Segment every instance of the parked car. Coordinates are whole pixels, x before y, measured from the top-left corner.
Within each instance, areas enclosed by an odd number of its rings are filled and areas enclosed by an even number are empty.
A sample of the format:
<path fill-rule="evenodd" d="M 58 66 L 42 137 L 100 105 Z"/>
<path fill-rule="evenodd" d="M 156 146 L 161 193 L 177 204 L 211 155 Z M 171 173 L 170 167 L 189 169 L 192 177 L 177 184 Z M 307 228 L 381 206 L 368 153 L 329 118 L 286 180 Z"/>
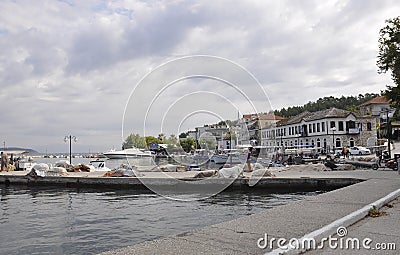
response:
<path fill-rule="evenodd" d="M 350 147 L 349 151 L 351 155 L 366 155 L 371 153 L 370 150 L 364 147 L 358 146 L 354 147 Z"/>
<path fill-rule="evenodd" d="M 342 148 L 335 148 L 334 153 L 336 155 L 340 155 L 338 156 L 342 155 Z"/>

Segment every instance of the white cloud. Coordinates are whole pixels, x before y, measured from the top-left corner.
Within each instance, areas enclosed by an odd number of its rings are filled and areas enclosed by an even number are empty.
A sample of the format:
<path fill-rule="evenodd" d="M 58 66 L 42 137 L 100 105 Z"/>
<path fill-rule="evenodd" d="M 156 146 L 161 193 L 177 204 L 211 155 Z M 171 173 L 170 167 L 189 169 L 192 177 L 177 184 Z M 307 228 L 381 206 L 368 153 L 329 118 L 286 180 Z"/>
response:
<path fill-rule="evenodd" d="M 254 74 L 270 97 L 272 105 L 278 108 L 301 104 L 326 96 L 356 95 L 368 92 L 378 92 L 391 83 L 389 75 L 378 75 L 376 65 L 378 32 L 386 19 L 397 16 L 400 8 L 395 0 L 370 1 L 241 1 L 233 3 L 229 1 L 102 1 L 98 0 L 82 1 L 0 1 L 0 97 L 1 139 L 6 140 L 7 144 L 37 148 L 65 149 L 61 138 L 70 133 L 80 136 L 80 149 L 105 150 L 119 145 L 123 110 L 131 91 L 143 76 L 159 65 L 177 57 L 195 54 L 206 54 L 220 56 L 236 62 Z M 239 94 L 203 80 L 201 89 L 221 93 L 239 105 L 241 98 Z M 178 86 L 166 94 L 163 103 L 168 104 L 180 96 L 191 91 L 190 87 Z M 251 94 L 253 87 L 249 87 L 250 82 L 243 82 L 241 86 Z M 218 102 L 208 99 L 207 104 L 211 107 L 218 107 Z M 145 89 L 141 98 L 145 104 L 146 94 L 152 91 Z M 141 126 L 135 124 L 131 128 L 138 133 Z M 175 118 L 181 118 L 183 112 L 175 111 Z M 232 114 L 226 112 L 224 118 L 230 118 Z M 193 119 L 186 124 L 199 122 Z M 201 100 L 192 100 L 201 105 Z M 167 109 L 167 104 L 158 111 Z M 193 72 L 198 67 L 192 66 Z M 215 75 L 219 72 L 216 66 Z"/>

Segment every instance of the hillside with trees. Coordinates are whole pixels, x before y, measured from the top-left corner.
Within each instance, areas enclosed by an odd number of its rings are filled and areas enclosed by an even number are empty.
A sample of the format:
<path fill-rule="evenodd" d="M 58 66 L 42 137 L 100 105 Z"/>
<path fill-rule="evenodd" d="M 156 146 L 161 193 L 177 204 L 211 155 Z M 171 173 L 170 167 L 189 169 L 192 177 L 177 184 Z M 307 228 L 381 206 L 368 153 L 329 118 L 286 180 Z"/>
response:
<path fill-rule="evenodd" d="M 357 106 L 371 99 L 380 95 L 381 94 L 369 93 L 364 94 L 360 94 L 357 96 L 349 96 L 347 97 L 343 96 L 339 98 L 333 97 L 333 96 L 321 98 L 314 102 L 309 102 L 302 106 L 294 106 L 273 111 L 275 114 L 286 118 L 290 117 L 295 116 L 305 111 L 314 112 L 327 109 L 334 107 L 340 109 L 348 110 L 349 111 L 358 112 Z"/>

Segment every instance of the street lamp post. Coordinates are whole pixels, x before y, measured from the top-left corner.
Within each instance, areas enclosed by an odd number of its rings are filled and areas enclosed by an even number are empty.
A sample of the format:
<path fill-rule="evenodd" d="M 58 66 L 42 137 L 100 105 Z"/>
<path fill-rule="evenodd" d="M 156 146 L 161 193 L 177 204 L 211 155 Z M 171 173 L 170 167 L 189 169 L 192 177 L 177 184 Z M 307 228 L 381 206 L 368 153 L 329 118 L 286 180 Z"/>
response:
<path fill-rule="evenodd" d="M 72 165 L 72 141 L 77 142 L 77 138 L 74 136 L 68 135 L 70 136 L 65 136 L 64 141 L 64 142 L 68 142 L 69 140 L 69 151 L 70 161 L 70 165 Z"/>
<path fill-rule="evenodd" d="M 332 127 L 334 128 L 331 128 L 331 130 L 333 133 L 333 142 L 332 140 L 333 144 L 332 142 L 333 150 L 333 154 L 335 154 L 335 135 L 336 127 Z"/>
<path fill-rule="evenodd" d="M 389 113 L 390 109 L 386 109 L 385 111 L 386 113 L 387 129 L 386 133 L 388 144 L 388 150 L 389 158 L 391 158 L 391 143 L 390 145 L 391 141 L 390 142 L 391 134 L 391 129 L 390 124 L 391 126 Z"/>

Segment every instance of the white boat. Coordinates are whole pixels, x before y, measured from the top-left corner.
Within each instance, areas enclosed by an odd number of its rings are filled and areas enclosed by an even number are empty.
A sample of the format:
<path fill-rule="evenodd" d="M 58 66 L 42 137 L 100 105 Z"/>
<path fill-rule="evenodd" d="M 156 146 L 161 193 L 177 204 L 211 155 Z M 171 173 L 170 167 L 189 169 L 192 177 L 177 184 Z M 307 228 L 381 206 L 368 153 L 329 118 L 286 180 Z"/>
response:
<path fill-rule="evenodd" d="M 153 153 L 152 155 L 151 151 L 147 151 L 141 150 L 137 148 L 128 148 L 130 149 L 118 150 L 120 151 L 113 150 L 103 153 L 103 155 L 110 159 L 123 159 L 129 157 L 153 157 Z"/>
<path fill-rule="evenodd" d="M 28 160 L 24 159 L 22 160 L 18 160 L 16 163 L 16 169 L 19 170 L 25 170 L 29 171 L 33 168 L 32 167 L 37 163 L 31 160 Z"/>
<path fill-rule="evenodd" d="M 94 171 L 110 171 L 111 169 L 107 167 L 105 161 L 101 160 L 93 160 L 95 161 L 90 161 L 89 166 Z"/>
<path fill-rule="evenodd" d="M 211 161 L 213 161 L 217 164 L 226 164 L 224 163 L 233 164 L 238 164 L 245 163 L 246 161 L 246 157 L 248 156 L 240 154 L 241 150 L 236 150 L 232 149 L 232 150 L 227 149 L 226 151 L 225 149 L 223 154 L 215 154 L 211 157 Z"/>

